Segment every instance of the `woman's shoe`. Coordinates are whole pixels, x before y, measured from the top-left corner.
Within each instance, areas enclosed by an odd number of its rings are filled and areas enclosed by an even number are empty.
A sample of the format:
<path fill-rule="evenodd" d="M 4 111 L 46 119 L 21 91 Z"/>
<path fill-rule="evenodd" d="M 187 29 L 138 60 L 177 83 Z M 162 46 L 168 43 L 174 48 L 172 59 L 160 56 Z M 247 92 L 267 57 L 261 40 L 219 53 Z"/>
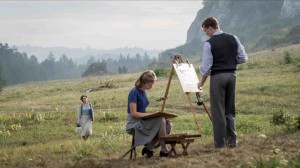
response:
<path fill-rule="evenodd" d="M 161 151 L 160 152 L 160 157 L 169 157 L 169 152 L 165 153 Z"/>
<path fill-rule="evenodd" d="M 154 153 L 155 152 L 150 150 L 145 147 L 142 149 L 142 155 L 145 155 L 146 154 L 148 158 L 152 157 Z"/>

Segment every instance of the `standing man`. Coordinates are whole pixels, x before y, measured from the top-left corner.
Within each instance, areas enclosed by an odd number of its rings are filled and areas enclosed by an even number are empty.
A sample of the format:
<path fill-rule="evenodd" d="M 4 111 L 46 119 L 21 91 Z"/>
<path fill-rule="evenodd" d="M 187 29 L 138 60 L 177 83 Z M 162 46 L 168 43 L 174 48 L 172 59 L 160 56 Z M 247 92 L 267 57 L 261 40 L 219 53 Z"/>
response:
<path fill-rule="evenodd" d="M 226 146 L 230 148 L 236 147 L 237 143 L 236 137 L 235 118 L 235 102 L 236 80 L 236 74 L 237 64 L 245 63 L 248 59 L 243 46 L 235 35 L 228 34 L 221 31 L 218 21 L 215 17 L 209 17 L 203 21 L 201 26 L 202 26 L 203 31 L 211 38 L 204 43 L 202 57 L 202 64 L 200 68 L 200 72 L 202 76 L 201 80 L 198 84 L 199 89 L 201 89 L 209 75 L 211 76 L 210 83 L 210 100 L 213 124 L 214 144 L 216 148 L 221 148 Z"/>

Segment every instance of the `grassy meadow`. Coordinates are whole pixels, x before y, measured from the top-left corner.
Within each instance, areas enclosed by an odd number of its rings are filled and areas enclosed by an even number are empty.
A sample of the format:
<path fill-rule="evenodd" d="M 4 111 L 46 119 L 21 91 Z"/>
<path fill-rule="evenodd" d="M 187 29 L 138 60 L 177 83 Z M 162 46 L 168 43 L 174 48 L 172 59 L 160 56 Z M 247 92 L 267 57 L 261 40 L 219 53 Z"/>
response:
<path fill-rule="evenodd" d="M 197 106 L 196 97 L 192 95 L 197 119 L 202 137 L 196 139 L 194 143 L 190 145 L 187 156 L 164 158 L 159 158 L 159 149 L 155 149 L 155 157 L 148 159 L 141 155 L 142 146 L 137 148 L 137 159 L 131 161 L 127 157 L 120 159 L 121 155 L 130 147 L 131 137 L 125 131 L 125 124 L 128 92 L 133 86 L 140 73 L 107 76 L 80 78 L 39 82 L 31 82 L 23 84 L 5 87 L 0 97 L 0 167 L 23 167 L 143 167 L 292 167 L 300 167 L 300 128 L 295 129 L 300 123 L 300 45 L 292 45 L 285 47 L 267 50 L 255 53 L 249 53 L 249 62 L 238 67 L 236 110 L 237 108 L 236 124 L 239 144 L 237 148 L 231 149 L 214 149 L 213 144 L 212 125 L 202 106 Z M 178 78 L 174 74 L 165 107 L 165 112 L 176 114 L 180 116 L 172 120 L 174 126 L 171 133 L 198 133 L 188 99 L 181 87 Z M 80 102 L 79 98 L 82 94 L 86 94 L 93 105 L 95 113 L 95 120 L 93 124 L 93 134 L 88 141 L 83 141 L 75 131 L 75 126 L 77 119 L 77 112 Z M 154 112 L 161 109 L 162 101 L 156 101 L 163 96 L 168 82 L 168 77 L 159 77 L 153 88 L 147 92 L 150 104 L 147 112 Z M 279 113 L 289 116 L 289 124 L 274 124 L 274 115 Z M 203 98 L 206 105 L 210 110 L 209 99 L 209 79 L 204 86 Z M 195 61 L 193 66 L 197 68 L 201 62 Z"/>

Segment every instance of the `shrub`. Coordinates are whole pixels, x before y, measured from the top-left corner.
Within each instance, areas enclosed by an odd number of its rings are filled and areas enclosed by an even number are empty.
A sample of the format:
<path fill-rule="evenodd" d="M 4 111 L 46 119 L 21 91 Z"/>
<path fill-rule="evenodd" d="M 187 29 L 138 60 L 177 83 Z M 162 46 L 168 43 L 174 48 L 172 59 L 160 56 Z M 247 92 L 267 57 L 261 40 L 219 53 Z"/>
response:
<path fill-rule="evenodd" d="M 285 52 L 284 58 L 284 62 L 285 64 L 289 64 L 293 63 L 293 60 L 289 52 Z"/>
<path fill-rule="evenodd" d="M 271 122 L 272 124 L 277 125 L 285 125 L 287 131 L 295 131 L 300 130 L 300 116 L 299 116 L 296 118 L 295 118 L 288 113 L 286 111 L 285 113 L 283 109 L 280 109 L 280 111 L 275 113 Z"/>
<path fill-rule="evenodd" d="M 167 77 L 169 74 L 170 72 L 171 71 L 165 68 L 157 67 L 157 69 L 156 67 L 154 71 L 157 77 Z"/>
<path fill-rule="evenodd" d="M 288 123 L 288 122 L 291 118 L 291 117 L 286 111 L 285 113 L 283 108 L 281 108 L 279 112 L 275 112 L 273 115 L 273 119 L 272 119 L 271 123 L 275 125 L 282 125 Z"/>

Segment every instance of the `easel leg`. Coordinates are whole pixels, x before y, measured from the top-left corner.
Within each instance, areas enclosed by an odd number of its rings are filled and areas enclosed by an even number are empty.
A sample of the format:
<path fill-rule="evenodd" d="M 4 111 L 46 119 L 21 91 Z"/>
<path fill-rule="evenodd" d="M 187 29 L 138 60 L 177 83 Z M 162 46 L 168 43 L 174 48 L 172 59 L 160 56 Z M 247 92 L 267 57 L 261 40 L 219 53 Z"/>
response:
<path fill-rule="evenodd" d="M 201 134 L 200 129 L 198 122 L 196 118 L 196 116 L 192 103 L 191 97 L 189 92 L 186 92 L 187 97 L 188 95 L 189 104 L 190 102 L 190 107 L 192 111 L 195 122 L 197 129 L 199 132 L 199 134 Z"/>
<path fill-rule="evenodd" d="M 212 118 L 205 105 L 204 102 L 202 104 L 205 110 L 209 117 L 212 123 Z"/>
<path fill-rule="evenodd" d="M 169 89 L 171 83 L 172 77 L 174 71 L 174 67 L 172 65 L 171 72 L 170 73 L 168 82 L 164 97 L 163 103 L 161 109 L 161 111 L 159 112 L 164 112 L 164 109 L 166 101 L 168 95 Z"/>

